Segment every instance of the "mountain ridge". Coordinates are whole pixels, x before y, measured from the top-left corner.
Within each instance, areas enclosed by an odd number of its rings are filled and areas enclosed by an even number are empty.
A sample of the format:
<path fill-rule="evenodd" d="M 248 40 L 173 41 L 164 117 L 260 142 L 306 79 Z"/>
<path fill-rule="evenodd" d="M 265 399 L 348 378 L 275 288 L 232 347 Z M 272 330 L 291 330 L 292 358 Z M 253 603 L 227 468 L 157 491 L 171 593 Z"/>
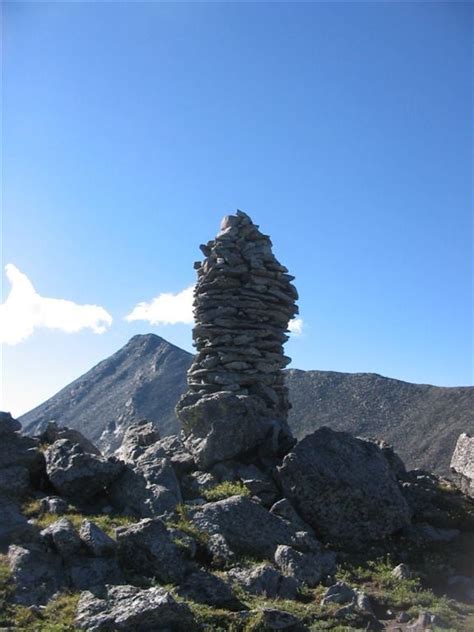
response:
<path fill-rule="evenodd" d="M 290 428 L 298 439 L 324 425 L 358 435 L 384 439 L 393 445 L 410 467 L 419 467 L 445 475 L 449 474 L 449 460 L 460 432 L 474 432 L 474 387 L 441 387 L 428 384 L 414 384 L 375 373 L 347 373 L 332 371 L 289 369 L 285 371 L 293 407 L 289 415 Z M 107 453 L 119 447 L 125 429 L 133 420 L 146 418 L 154 422 L 163 436 L 179 432 L 179 424 L 173 410 L 180 396 L 186 389 L 186 372 L 193 358 L 191 354 L 155 334 L 140 334 L 133 337 L 119 350 L 93 367 L 39 406 L 19 418 L 29 434 L 38 433 L 46 422 L 52 420 L 79 430 Z"/>

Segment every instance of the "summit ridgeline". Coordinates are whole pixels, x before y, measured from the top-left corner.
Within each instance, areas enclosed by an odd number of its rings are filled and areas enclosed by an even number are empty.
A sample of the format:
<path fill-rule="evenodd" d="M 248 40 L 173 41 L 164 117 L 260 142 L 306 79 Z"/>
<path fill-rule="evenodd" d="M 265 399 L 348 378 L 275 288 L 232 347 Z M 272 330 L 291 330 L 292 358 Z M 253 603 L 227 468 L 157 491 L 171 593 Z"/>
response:
<path fill-rule="evenodd" d="M 199 465 L 205 467 L 222 460 L 231 458 L 258 448 L 262 454 L 276 454 L 293 444 L 287 424 L 287 415 L 290 407 L 283 369 L 291 360 L 284 354 L 283 345 L 287 340 L 288 322 L 298 313 L 296 288 L 291 283 L 294 279 L 273 255 L 271 238 L 262 234 L 247 214 L 238 210 L 235 215 L 225 216 L 215 239 L 200 247 L 206 259 L 195 264 L 198 275 L 194 296 L 195 323 L 193 338 L 197 353 L 188 372 L 188 391 L 180 400 L 176 410 L 184 430 L 187 445 Z"/>

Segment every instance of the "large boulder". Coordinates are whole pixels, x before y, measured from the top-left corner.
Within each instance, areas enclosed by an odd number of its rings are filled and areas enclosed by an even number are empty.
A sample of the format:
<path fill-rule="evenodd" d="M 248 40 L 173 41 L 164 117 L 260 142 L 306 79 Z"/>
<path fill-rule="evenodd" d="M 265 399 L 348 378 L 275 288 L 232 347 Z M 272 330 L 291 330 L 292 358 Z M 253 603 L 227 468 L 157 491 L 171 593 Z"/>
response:
<path fill-rule="evenodd" d="M 0 492 L 11 497 L 20 497 L 25 495 L 32 483 L 38 486 L 41 482 L 44 471 L 44 457 L 40 450 L 38 441 L 20 434 L 21 424 L 8 413 L 0 412 Z"/>
<path fill-rule="evenodd" d="M 410 524 L 410 510 L 402 494 L 391 465 L 380 448 L 375 443 L 356 438 L 347 433 L 339 432 L 323 427 L 306 437 L 285 457 L 277 475 L 284 493 L 294 504 L 300 515 L 327 541 L 344 546 L 357 547 L 366 546 L 367 542 L 380 540 Z"/>
<path fill-rule="evenodd" d="M 11 543 L 19 543 L 26 539 L 31 535 L 33 528 L 28 522 L 26 518 L 22 513 L 18 504 L 10 498 L 0 495 L 0 551 L 5 550 Z"/>
<path fill-rule="evenodd" d="M 82 548 L 82 542 L 77 532 L 71 522 L 66 518 L 61 518 L 49 526 L 41 531 L 41 537 L 44 543 L 50 548 L 61 555 L 66 561 L 80 553 Z"/>
<path fill-rule="evenodd" d="M 196 527 L 210 534 L 218 534 L 224 537 L 231 549 L 238 553 L 254 555 L 263 558 L 272 558 L 276 548 L 280 544 L 294 545 L 298 546 L 301 540 L 300 535 L 290 524 L 266 510 L 263 506 L 247 497 L 239 496 L 234 496 L 220 501 L 205 504 L 195 511 L 191 518 Z"/>
<path fill-rule="evenodd" d="M 10 435 L 21 430 L 21 423 L 17 420 L 13 418 L 9 412 L 0 411 L 0 437 L 4 437 L 6 435 Z"/>
<path fill-rule="evenodd" d="M 195 629 L 193 616 L 187 605 L 176 602 L 172 595 L 164 589 L 155 587 L 147 589 L 142 589 L 128 585 L 121 586 L 107 586 L 105 595 L 98 597 L 89 592 L 82 593 L 77 607 L 76 626 L 89 632 L 137 631 L 146 632 L 154 632 L 160 630 L 164 630 L 180 632 Z"/>
<path fill-rule="evenodd" d="M 233 592 L 231 586 L 222 579 L 211 573 L 202 570 L 198 570 L 187 576 L 181 583 L 177 590 L 178 595 L 186 599 L 216 607 L 231 608 L 238 606 L 238 601 Z"/>
<path fill-rule="evenodd" d="M 80 503 L 87 503 L 99 494 L 105 491 L 124 469 L 124 464 L 113 458 L 106 458 L 86 451 L 78 444 L 65 439 L 59 439 L 49 446 L 45 452 L 47 476 L 58 493 Z"/>
<path fill-rule="evenodd" d="M 86 519 L 83 521 L 79 531 L 79 536 L 89 553 L 97 557 L 104 557 L 113 556 L 116 551 L 116 541 L 109 536 L 93 522 Z"/>
<path fill-rule="evenodd" d="M 466 433 L 462 433 L 459 437 L 452 458 L 450 466 L 453 474 L 461 490 L 467 495 L 474 499 L 474 438 Z"/>
<path fill-rule="evenodd" d="M 230 459 L 255 448 L 264 441 L 265 436 L 271 431 L 272 421 L 268 415 L 268 411 L 260 399 L 243 395 L 236 395 L 226 391 L 222 391 L 200 397 L 194 394 L 186 394 L 180 401 L 178 405 L 179 418 L 182 422 L 186 446 L 193 456 L 196 463 L 200 469 L 207 469 L 218 462 Z"/>
<path fill-rule="evenodd" d="M 14 599 L 17 603 L 28 606 L 46 603 L 55 593 L 67 587 L 67 579 L 63 569 L 60 557 L 48 551 L 42 545 L 31 545 L 27 548 L 11 544 L 8 551 L 10 569 L 15 587 Z"/>
<path fill-rule="evenodd" d="M 133 525 L 116 529 L 118 552 L 118 557 L 123 568 L 148 577 L 155 577 L 163 583 L 176 583 L 182 580 L 187 570 L 187 563 L 181 551 L 173 541 L 164 523 L 158 518 L 147 518 Z"/>

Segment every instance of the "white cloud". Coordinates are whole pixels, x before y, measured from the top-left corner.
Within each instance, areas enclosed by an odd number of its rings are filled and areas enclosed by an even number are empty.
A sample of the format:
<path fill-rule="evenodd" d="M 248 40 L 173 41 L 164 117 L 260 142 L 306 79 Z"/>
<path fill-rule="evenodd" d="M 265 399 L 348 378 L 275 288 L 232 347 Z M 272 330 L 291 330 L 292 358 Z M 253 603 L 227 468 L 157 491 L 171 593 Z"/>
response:
<path fill-rule="evenodd" d="M 299 318 L 293 318 L 289 323 L 288 329 L 293 335 L 298 336 L 302 334 L 303 326 L 303 319 Z"/>
<path fill-rule="evenodd" d="M 125 318 L 128 322 L 141 320 L 149 322 L 152 325 L 163 325 L 183 323 L 186 324 L 193 324 L 194 320 L 193 315 L 193 298 L 194 286 L 191 286 L 175 294 L 171 293 L 162 293 L 149 302 L 142 302 L 137 304 Z M 288 328 L 291 334 L 298 336 L 302 334 L 303 326 L 303 319 L 299 318 L 294 318 L 289 323 Z"/>
<path fill-rule="evenodd" d="M 144 320 L 153 325 L 164 324 L 166 325 L 179 323 L 190 324 L 194 323 L 193 314 L 193 296 L 194 286 L 191 286 L 178 293 L 162 293 L 148 303 L 144 302 L 138 303 L 133 309 L 125 318 L 128 321 Z"/>
<path fill-rule="evenodd" d="M 74 333 L 84 329 L 90 329 L 97 334 L 104 333 L 112 322 L 112 317 L 104 308 L 96 305 L 80 305 L 68 300 L 42 297 L 36 291 L 29 278 L 14 265 L 10 263 L 5 266 L 5 273 L 11 285 L 10 292 L 5 302 L 0 305 L 0 342 L 9 345 L 15 345 L 25 340 L 32 335 L 35 329 L 40 328 L 56 329 L 69 333 Z"/>

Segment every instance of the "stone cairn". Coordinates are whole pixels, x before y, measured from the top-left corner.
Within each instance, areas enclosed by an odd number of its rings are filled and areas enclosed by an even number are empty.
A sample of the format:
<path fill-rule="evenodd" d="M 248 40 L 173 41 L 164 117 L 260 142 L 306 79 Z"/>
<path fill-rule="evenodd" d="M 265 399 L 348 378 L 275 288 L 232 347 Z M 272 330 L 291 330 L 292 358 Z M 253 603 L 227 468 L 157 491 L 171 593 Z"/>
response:
<path fill-rule="evenodd" d="M 188 391 L 178 403 L 177 410 L 189 447 L 202 465 L 234 456 L 240 452 L 250 450 L 263 441 L 271 427 L 275 443 L 275 429 L 289 436 L 286 420 L 290 406 L 282 370 L 291 360 L 283 354 L 283 345 L 288 339 L 287 330 L 289 321 L 299 312 L 295 302 L 298 296 L 287 269 L 278 262 L 272 252 L 272 243 L 269 237 L 261 233 L 248 215 L 238 210 L 236 214 L 225 217 L 215 239 L 200 247 L 205 256 L 204 261 L 194 264 L 199 275 L 194 294 L 195 323 L 193 338 L 197 353 L 188 372 Z"/>

